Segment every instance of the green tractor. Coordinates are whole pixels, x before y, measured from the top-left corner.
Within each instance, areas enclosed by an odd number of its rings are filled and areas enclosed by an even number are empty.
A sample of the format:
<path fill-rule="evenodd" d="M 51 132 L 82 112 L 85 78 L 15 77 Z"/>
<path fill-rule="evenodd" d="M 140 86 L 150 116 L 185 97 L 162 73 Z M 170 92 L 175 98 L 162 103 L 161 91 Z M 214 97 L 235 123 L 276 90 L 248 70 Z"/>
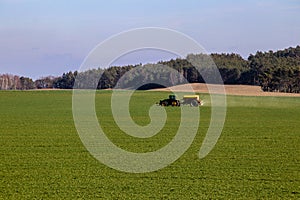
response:
<path fill-rule="evenodd" d="M 162 106 L 180 106 L 180 101 L 176 99 L 176 96 L 174 95 L 169 95 L 169 99 L 160 100 L 159 105 Z"/>

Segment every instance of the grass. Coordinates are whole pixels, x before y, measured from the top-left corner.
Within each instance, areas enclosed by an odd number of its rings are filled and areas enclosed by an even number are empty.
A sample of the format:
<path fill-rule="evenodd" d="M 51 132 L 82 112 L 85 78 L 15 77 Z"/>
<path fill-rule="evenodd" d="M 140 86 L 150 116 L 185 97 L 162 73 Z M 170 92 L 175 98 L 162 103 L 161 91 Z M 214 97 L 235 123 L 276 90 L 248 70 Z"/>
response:
<path fill-rule="evenodd" d="M 169 166 L 156 172 L 140 174 L 123 173 L 107 167 L 92 157 L 82 144 L 76 131 L 72 116 L 72 91 L 0 91 L 0 199 L 89 199 L 93 198 L 118 199 L 196 199 L 204 198 L 231 199 L 274 199 L 278 198 L 289 199 L 300 199 L 300 98 L 284 97 L 250 97 L 228 96 L 228 108 L 225 126 L 218 143 L 208 156 L 200 160 L 197 155 L 209 124 L 210 114 L 209 96 L 201 95 L 207 103 L 201 109 L 201 118 L 199 131 L 192 145 L 182 157 Z M 177 129 L 180 115 L 179 108 L 167 107 L 168 119 L 164 128 L 160 133 L 149 139 L 138 139 L 127 136 L 120 131 L 113 120 L 110 108 L 111 91 L 99 91 L 96 96 L 97 114 L 101 125 L 111 140 L 120 147 L 135 152 L 146 152 L 156 150 L 167 144 L 172 138 Z M 140 92 L 135 92 L 131 102 L 131 114 L 136 122 L 141 125 L 145 125 L 150 122 L 148 115 L 148 108 L 160 99 L 164 98 L 169 94 L 164 92 Z"/>

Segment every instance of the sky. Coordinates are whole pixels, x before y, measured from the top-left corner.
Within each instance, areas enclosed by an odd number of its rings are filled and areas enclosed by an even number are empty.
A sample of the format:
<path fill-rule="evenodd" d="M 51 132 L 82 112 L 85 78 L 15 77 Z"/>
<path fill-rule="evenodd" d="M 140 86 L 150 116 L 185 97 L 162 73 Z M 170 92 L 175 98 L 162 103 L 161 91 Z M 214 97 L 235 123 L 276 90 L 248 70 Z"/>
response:
<path fill-rule="evenodd" d="M 183 33 L 194 39 L 210 53 L 237 53 L 246 58 L 257 51 L 277 50 L 300 45 L 300 0 L 159 0 L 61 0 L 0 0 L 0 74 L 6 73 L 29 77 L 36 79 L 50 75 L 58 76 L 65 72 L 77 70 L 90 51 L 97 45 L 111 36 L 130 29 L 146 27 L 158 27 L 172 29 Z M 149 50 L 142 52 L 136 52 L 120 58 L 114 64 L 119 65 L 155 62 L 161 60 L 167 60 L 177 56 L 172 54 Z"/>

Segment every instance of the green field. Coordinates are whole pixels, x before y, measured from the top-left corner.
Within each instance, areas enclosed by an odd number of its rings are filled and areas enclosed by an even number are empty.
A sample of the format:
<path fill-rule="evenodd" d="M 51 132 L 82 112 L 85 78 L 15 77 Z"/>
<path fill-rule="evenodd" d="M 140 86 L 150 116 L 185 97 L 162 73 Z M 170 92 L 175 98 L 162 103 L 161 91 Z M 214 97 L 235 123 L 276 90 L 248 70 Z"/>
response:
<path fill-rule="evenodd" d="M 198 153 L 210 121 L 210 104 L 208 95 L 201 95 L 206 103 L 200 110 L 201 118 L 199 130 L 194 142 L 185 154 L 175 162 L 167 167 L 155 172 L 140 174 L 125 173 L 108 168 L 90 155 L 81 142 L 74 125 L 72 114 L 72 91 L 0 91 L 0 199 L 92 199 L 96 198 L 111 199 L 241 199 L 300 199 L 300 98 L 284 97 L 250 97 L 228 96 L 228 110 L 224 129 L 218 143 L 208 156 L 203 159 L 198 159 Z M 170 107 L 166 108 L 168 115 L 167 123 L 160 133 L 150 139 L 139 139 L 130 137 L 122 133 L 114 122 L 110 110 L 110 91 L 98 91 L 96 98 L 97 115 L 101 125 L 108 136 L 113 142 L 124 149 L 135 152 L 145 152 L 157 150 L 165 145 L 172 139 L 178 127 L 180 113 L 178 108 Z M 148 109 L 154 103 L 168 95 L 166 92 L 141 92 L 135 92 L 130 103 L 131 107 L 130 112 L 137 124 L 144 125 L 150 122 L 148 115 Z"/>

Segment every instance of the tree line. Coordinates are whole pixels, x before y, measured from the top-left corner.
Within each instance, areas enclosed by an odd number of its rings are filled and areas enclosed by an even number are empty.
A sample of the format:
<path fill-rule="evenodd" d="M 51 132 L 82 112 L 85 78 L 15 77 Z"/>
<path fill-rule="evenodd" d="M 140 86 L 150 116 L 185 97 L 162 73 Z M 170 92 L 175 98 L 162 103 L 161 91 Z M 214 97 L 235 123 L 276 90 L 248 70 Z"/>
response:
<path fill-rule="evenodd" d="M 204 73 L 213 76 L 212 65 L 216 65 L 225 84 L 233 84 L 256 85 L 261 86 L 264 91 L 296 93 L 300 93 L 300 46 L 296 46 L 274 52 L 273 51 L 263 52 L 259 51 L 245 59 L 239 55 L 234 53 L 228 54 L 212 54 L 208 55 L 204 54 L 189 55 L 185 58 L 172 59 L 168 61 L 161 61 L 155 64 L 118 66 L 113 66 L 106 69 L 101 68 L 88 70 L 83 72 L 73 71 L 65 73 L 61 76 L 57 77 L 50 76 L 41 78 L 34 81 L 27 77 L 20 77 L 8 74 L 0 75 L 0 89 L 5 90 L 10 90 L 21 89 L 19 90 L 51 88 L 64 89 L 73 89 L 75 82 L 75 77 L 77 81 L 75 87 L 80 88 L 102 89 L 117 88 L 150 89 L 160 87 L 188 83 L 203 83 L 205 82 L 201 74 Z M 198 61 L 201 69 L 200 73 L 193 64 L 193 60 Z M 102 74 L 101 78 L 98 74 Z M 210 83 L 214 83 L 212 79 Z"/>
<path fill-rule="evenodd" d="M 24 90 L 33 89 L 35 88 L 35 84 L 33 80 L 31 78 L 25 77 L 21 77 L 14 75 L 6 74 L 2 74 L 4 75 L 0 75 L 0 90 Z"/>

